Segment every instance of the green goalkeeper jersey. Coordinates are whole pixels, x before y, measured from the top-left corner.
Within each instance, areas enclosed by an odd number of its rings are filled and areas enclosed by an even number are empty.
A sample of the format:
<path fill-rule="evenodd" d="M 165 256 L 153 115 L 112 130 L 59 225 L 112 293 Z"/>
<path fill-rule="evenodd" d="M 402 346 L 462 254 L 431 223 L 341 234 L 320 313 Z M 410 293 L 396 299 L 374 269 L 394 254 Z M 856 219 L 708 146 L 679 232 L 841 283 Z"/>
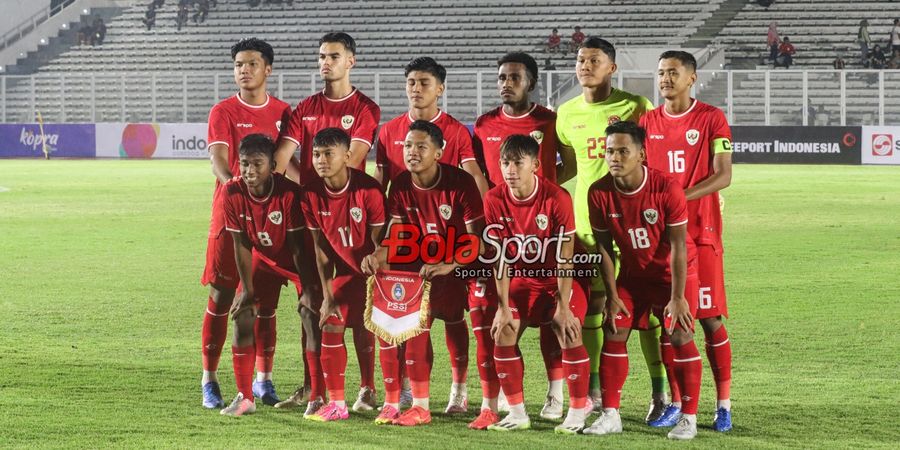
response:
<path fill-rule="evenodd" d="M 558 107 L 556 127 L 560 143 L 574 149 L 577 169 L 575 193 L 573 199 L 577 236 L 587 248 L 593 249 L 595 245 L 588 215 L 587 194 L 589 186 L 609 172 L 605 159 L 605 130 L 608 125 L 622 120 L 638 123 L 642 115 L 653 108 L 652 103 L 645 97 L 613 88 L 609 97 L 603 101 L 595 103 L 587 103 L 581 94 Z"/>

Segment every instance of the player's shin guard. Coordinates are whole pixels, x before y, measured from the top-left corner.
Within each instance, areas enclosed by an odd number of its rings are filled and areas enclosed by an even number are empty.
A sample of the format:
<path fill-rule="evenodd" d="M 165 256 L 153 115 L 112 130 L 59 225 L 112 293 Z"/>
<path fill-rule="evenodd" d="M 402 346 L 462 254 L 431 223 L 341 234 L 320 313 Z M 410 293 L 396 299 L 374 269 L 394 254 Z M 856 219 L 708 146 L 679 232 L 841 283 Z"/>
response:
<path fill-rule="evenodd" d="M 398 405 L 400 401 L 401 381 L 400 372 L 401 361 L 399 359 L 399 347 L 388 343 L 383 340 L 379 339 L 379 357 L 383 379 L 385 392 L 385 403 L 394 405 Z"/>
<path fill-rule="evenodd" d="M 465 384 L 467 379 L 469 334 L 467 324 L 465 318 L 455 322 L 445 321 L 445 338 L 449 353 L 453 383 Z"/>
<path fill-rule="evenodd" d="M 375 335 L 360 325 L 359 327 L 353 328 L 353 333 L 354 345 L 358 362 L 360 369 L 360 387 L 367 387 L 375 391 L 375 378 L 374 374 L 375 366 Z"/>
<path fill-rule="evenodd" d="M 254 334 L 256 346 L 256 371 L 263 373 L 272 373 L 274 358 L 277 337 L 276 322 L 276 314 L 275 310 L 268 308 L 260 308 L 254 326 Z"/>
<path fill-rule="evenodd" d="M 494 352 L 494 341 L 490 334 L 490 330 L 493 320 L 495 314 L 486 314 L 486 311 L 482 309 L 476 309 L 471 311 L 470 315 L 474 334 L 476 339 L 476 356 L 480 381 L 482 389 L 482 394 L 484 399 L 497 399 L 499 395 L 500 385 L 498 380 L 493 356 Z"/>
<path fill-rule="evenodd" d="M 715 382 L 717 393 L 717 400 L 726 400 L 730 399 L 730 395 L 732 364 L 732 352 L 728 335 L 724 323 L 717 330 L 711 333 L 706 333 L 705 337 L 706 341 L 706 352 Z"/>
<path fill-rule="evenodd" d="M 322 337 L 322 347 L 320 360 L 325 384 L 328 392 L 329 401 L 344 401 L 345 370 L 347 363 L 347 352 L 344 343 L 344 333 L 330 332 L 323 330 Z"/>
<path fill-rule="evenodd" d="M 227 336 L 228 316 L 231 304 L 223 304 L 217 305 L 210 296 L 203 320 L 201 335 L 202 355 L 202 367 L 204 371 L 215 372 L 218 367 L 223 347 Z"/>
<path fill-rule="evenodd" d="M 320 353 L 316 351 L 306 350 L 305 353 L 305 358 L 308 365 L 308 372 L 310 379 L 310 394 L 309 399 L 314 400 L 319 397 L 324 398 L 325 394 L 324 380 L 320 359 Z"/>
<path fill-rule="evenodd" d="M 255 345 L 251 345 L 244 347 L 240 347 L 232 346 L 233 366 L 237 388 L 243 395 L 245 399 L 253 399 L 254 397 L 252 390 L 255 353 Z"/>
<path fill-rule="evenodd" d="M 562 351 L 557 337 L 553 330 L 551 325 L 549 324 L 541 324 L 539 329 L 540 347 L 547 375 L 547 379 L 551 384 L 556 381 L 562 382 L 563 374 Z M 589 362 L 587 367 L 591 368 Z"/>
<path fill-rule="evenodd" d="M 600 385 L 599 371 L 600 363 L 600 354 L 603 341 L 602 319 L 602 314 L 586 315 L 584 322 L 582 333 L 582 339 L 590 360 L 590 390 L 600 390 Z"/>
<path fill-rule="evenodd" d="M 409 376 L 414 402 L 423 400 L 427 402 L 430 395 L 430 378 L 433 361 L 433 350 L 430 337 L 430 331 L 426 331 L 406 341 L 405 358 L 406 368 Z"/>
<path fill-rule="evenodd" d="M 627 350 L 627 342 L 622 342 L 612 341 L 607 339 L 604 342 L 601 355 L 601 372 L 602 400 L 604 408 L 613 408 L 617 409 L 620 407 L 621 393 L 623 387 L 629 370 L 629 364 Z"/>
<path fill-rule="evenodd" d="M 587 352 L 583 345 L 578 347 L 562 350 L 562 357 L 561 361 L 565 371 L 568 387 L 570 399 L 569 408 L 583 409 L 587 406 L 589 381 L 589 360 Z"/>
<path fill-rule="evenodd" d="M 693 340 L 689 340 L 686 344 L 679 346 L 673 345 L 675 373 L 681 391 L 682 411 L 685 414 L 696 415 L 700 391 L 700 387 L 702 368 L 701 358 L 698 350 Z"/>
<path fill-rule="evenodd" d="M 659 320 L 656 316 L 651 314 L 649 318 L 649 329 L 640 331 L 639 333 L 641 348 L 651 380 L 652 393 L 665 393 L 666 371 L 662 361 L 661 353 L 659 344 L 662 328 Z"/>
<path fill-rule="evenodd" d="M 517 346 L 505 346 L 495 345 L 494 357 L 496 369 L 500 384 L 505 395 L 511 407 L 517 405 L 524 403 L 523 394 L 523 385 L 524 367 L 522 359 Z"/>
<path fill-rule="evenodd" d="M 665 366 L 667 379 L 668 379 L 672 402 L 681 403 L 681 390 L 678 384 L 678 380 L 675 374 L 674 351 L 671 343 L 670 338 L 667 334 L 663 333 L 660 337 L 660 349 L 664 366 Z"/>

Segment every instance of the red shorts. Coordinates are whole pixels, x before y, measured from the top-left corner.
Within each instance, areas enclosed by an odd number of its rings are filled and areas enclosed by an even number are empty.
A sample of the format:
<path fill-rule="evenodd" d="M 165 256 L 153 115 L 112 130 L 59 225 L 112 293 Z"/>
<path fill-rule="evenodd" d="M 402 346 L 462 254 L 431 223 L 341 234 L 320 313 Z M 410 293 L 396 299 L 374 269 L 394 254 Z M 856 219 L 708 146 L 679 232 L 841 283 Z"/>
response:
<path fill-rule="evenodd" d="M 455 322 L 465 318 L 465 312 L 468 302 L 468 295 L 466 282 L 449 275 L 432 280 L 431 287 L 429 294 L 431 315 L 435 318 L 451 322 Z"/>
<path fill-rule="evenodd" d="M 277 308 L 279 301 L 282 286 L 286 285 L 289 280 L 293 282 L 299 295 L 301 288 L 299 277 L 297 274 L 285 271 L 279 268 L 274 268 L 257 258 L 253 258 L 252 273 L 256 304 L 261 309 L 269 309 L 274 312 Z"/>
<path fill-rule="evenodd" d="M 332 281 L 332 295 L 338 305 L 343 321 L 336 316 L 332 316 L 327 319 L 327 324 L 355 328 L 363 325 L 363 314 L 366 306 L 367 288 L 367 276 L 359 274 L 347 274 L 343 275 L 336 275 Z"/>
<path fill-rule="evenodd" d="M 468 280 L 468 308 L 470 311 L 478 309 L 485 310 L 496 310 L 499 304 L 499 298 L 496 287 L 496 282 L 491 278 L 478 278 Z"/>
<path fill-rule="evenodd" d="M 214 194 L 206 254 L 206 264 L 201 280 L 202 285 L 211 284 L 221 288 L 236 289 L 240 281 L 235 260 L 233 239 L 230 232 L 225 230 L 224 207 L 218 188 Z"/>
<path fill-rule="evenodd" d="M 728 317 L 726 295 L 724 283 L 723 252 L 710 245 L 697 245 L 698 257 L 697 261 L 699 282 L 697 319 L 702 319 L 723 316 Z"/>
<path fill-rule="evenodd" d="M 558 290 L 556 284 L 545 286 L 530 282 L 523 278 L 512 278 L 510 282 L 509 295 L 510 307 L 513 319 L 522 321 L 521 326 L 537 326 L 551 321 L 556 311 L 557 302 L 554 300 Z M 569 307 L 575 317 L 583 324 L 587 308 L 587 300 L 590 294 L 590 279 L 573 279 L 571 295 L 569 301 Z"/>
<path fill-rule="evenodd" d="M 644 330 L 649 328 L 649 319 L 651 313 L 659 318 L 663 318 L 663 312 L 665 307 L 671 299 L 671 283 L 657 282 L 646 280 L 637 280 L 622 282 L 620 279 L 617 283 L 617 292 L 625 307 L 631 314 L 631 318 L 619 313 L 615 319 L 617 328 L 627 328 Z M 698 279 L 693 275 L 688 275 L 685 286 L 685 297 L 688 303 L 691 314 L 696 320 L 697 306 Z M 664 327 L 670 326 L 671 318 L 665 316 Z"/>

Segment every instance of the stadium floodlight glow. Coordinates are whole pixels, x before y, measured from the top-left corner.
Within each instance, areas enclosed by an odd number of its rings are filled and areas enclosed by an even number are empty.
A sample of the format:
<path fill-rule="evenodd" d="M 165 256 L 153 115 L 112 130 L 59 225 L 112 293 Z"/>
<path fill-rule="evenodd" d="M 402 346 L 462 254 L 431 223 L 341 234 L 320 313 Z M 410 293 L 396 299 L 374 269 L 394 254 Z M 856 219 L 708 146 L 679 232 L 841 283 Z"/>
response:
<path fill-rule="evenodd" d="M 46 39 L 42 38 L 40 41 L 40 44 L 46 44 Z"/>
<path fill-rule="evenodd" d="M 90 11 L 86 8 L 82 10 L 82 13 L 85 15 L 87 15 L 89 12 Z"/>
<path fill-rule="evenodd" d="M 67 23 L 63 23 L 62 26 L 63 29 L 68 29 L 68 25 Z"/>
<path fill-rule="evenodd" d="M 19 55 L 19 57 L 25 57 L 25 53 L 24 52 L 20 52 Z"/>

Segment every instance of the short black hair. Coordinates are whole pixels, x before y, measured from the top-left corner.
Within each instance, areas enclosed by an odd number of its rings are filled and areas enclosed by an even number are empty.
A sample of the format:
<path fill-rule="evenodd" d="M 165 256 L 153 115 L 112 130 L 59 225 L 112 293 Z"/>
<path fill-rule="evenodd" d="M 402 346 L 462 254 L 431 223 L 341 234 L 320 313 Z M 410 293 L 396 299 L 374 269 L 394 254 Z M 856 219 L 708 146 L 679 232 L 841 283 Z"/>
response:
<path fill-rule="evenodd" d="M 275 142 L 268 136 L 264 134 L 250 134 L 242 139 L 239 146 L 239 155 L 249 156 L 256 154 L 262 154 L 266 156 L 274 163 L 274 154 L 276 147 Z"/>
<path fill-rule="evenodd" d="M 539 154 L 539 144 L 535 139 L 528 135 L 514 134 L 506 138 L 501 145 L 500 150 L 500 155 L 501 159 L 512 160 L 518 160 L 524 157 L 529 156 L 533 158 L 537 158 Z"/>
<path fill-rule="evenodd" d="M 634 142 L 639 144 L 640 148 L 644 148 L 646 133 L 645 129 L 635 123 L 626 121 L 620 121 L 608 126 L 605 130 L 605 134 L 608 136 L 612 134 L 629 134 Z"/>
<path fill-rule="evenodd" d="M 599 49 L 609 57 L 612 62 L 615 62 L 616 58 L 616 51 L 614 45 L 608 41 L 598 37 L 592 36 L 585 39 L 581 45 L 581 48 Z"/>
<path fill-rule="evenodd" d="M 239 52 L 246 51 L 256 51 L 260 53 L 267 64 L 271 66 L 274 61 L 274 51 L 272 46 L 265 41 L 254 37 L 241 39 L 231 47 L 231 56 L 233 61 Z"/>
<path fill-rule="evenodd" d="M 675 59 L 679 61 L 683 65 L 690 68 L 692 71 L 696 71 L 697 65 L 696 58 L 690 53 L 685 51 L 677 50 L 670 50 L 662 53 L 659 58 L 660 61 L 664 59 Z"/>
<path fill-rule="evenodd" d="M 417 57 L 410 61 L 404 68 L 404 77 L 408 76 L 411 71 L 420 71 L 429 73 L 435 77 L 442 85 L 445 81 L 446 77 L 446 68 L 431 57 Z"/>
<path fill-rule="evenodd" d="M 427 133 L 432 141 L 437 147 L 442 149 L 444 145 L 444 139 L 442 131 L 438 126 L 431 122 L 423 120 L 415 120 L 409 127 L 408 131 L 421 131 Z"/>
<path fill-rule="evenodd" d="M 790 42 L 790 38 L 786 36 L 783 39 L 784 42 Z"/>
<path fill-rule="evenodd" d="M 319 46 L 325 43 L 341 43 L 351 54 L 355 55 L 356 51 L 356 45 L 355 41 L 349 34 L 342 32 L 332 32 L 324 35 L 319 41 Z"/>
<path fill-rule="evenodd" d="M 497 62 L 497 67 L 499 68 L 506 63 L 520 63 L 524 65 L 531 81 L 531 90 L 537 85 L 538 77 L 538 66 L 534 58 L 525 52 L 510 52 L 501 57 Z"/>
<path fill-rule="evenodd" d="M 342 129 L 334 127 L 329 127 L 322 130 L 315 134 L 312 144 L 312 148 L 317 148 L 339 146 L 349 150 L 351 140 L 349 135 Z"/>

